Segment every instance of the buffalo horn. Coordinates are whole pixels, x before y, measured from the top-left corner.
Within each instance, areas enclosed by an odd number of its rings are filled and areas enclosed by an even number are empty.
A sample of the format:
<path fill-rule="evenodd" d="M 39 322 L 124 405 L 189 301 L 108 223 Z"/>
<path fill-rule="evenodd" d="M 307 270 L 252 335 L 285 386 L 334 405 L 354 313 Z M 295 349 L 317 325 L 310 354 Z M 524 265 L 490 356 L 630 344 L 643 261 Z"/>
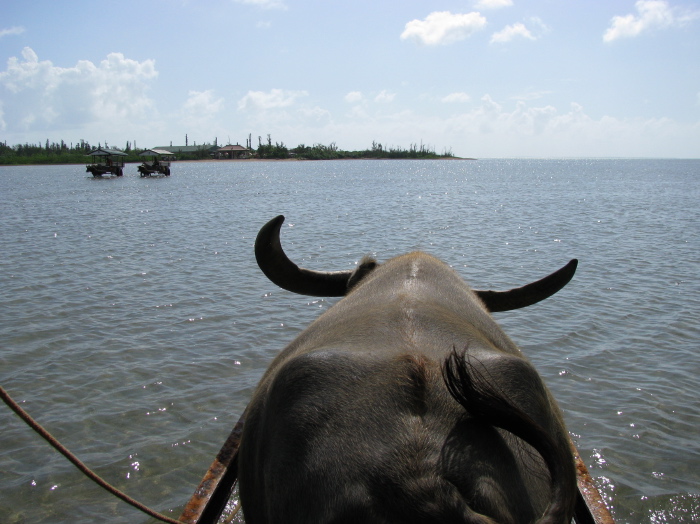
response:
<path fill-rule="evenodd" d="M 542 279 L 524 286 L 506 291 L 476 290 L 475 292 L 482 300 L 490 312 L 496 312 L 512 310 L 527 307 L 547 298 L 559 291 L 571 280 L 576 270 L 578 261 L 574 258 L 562 268 Z"/>
<path fill-rule="evenodd" d="M 280 237 L 280 230 L 285 217 L 280 215 L 270 221 L 262 227 L 257 236 L 255 244 L 255 254 L 258 265 L 263 272 L 273 283 L 282 288 L 292 292 L 305 295 L 330 297 L 335 296 L 344 296 L 348 290 L 348 281 L 352 274 L 352 270 L 332 272 L 323 272 L 310 270 L 299 267 L 287 257 L 281 246 Z"/>

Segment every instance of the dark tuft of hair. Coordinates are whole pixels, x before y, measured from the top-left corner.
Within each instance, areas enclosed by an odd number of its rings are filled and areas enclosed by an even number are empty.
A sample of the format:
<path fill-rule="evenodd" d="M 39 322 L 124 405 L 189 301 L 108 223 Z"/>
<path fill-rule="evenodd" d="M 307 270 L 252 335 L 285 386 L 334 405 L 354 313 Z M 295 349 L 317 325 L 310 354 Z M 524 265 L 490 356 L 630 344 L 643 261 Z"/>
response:
<path fill-rule="evenodd" d="M 346 294 L 348 293 L 357 285 L 378 266 L 377 260 L 367 254 L 360 262 L 357 267 L 348 280 Z"/>

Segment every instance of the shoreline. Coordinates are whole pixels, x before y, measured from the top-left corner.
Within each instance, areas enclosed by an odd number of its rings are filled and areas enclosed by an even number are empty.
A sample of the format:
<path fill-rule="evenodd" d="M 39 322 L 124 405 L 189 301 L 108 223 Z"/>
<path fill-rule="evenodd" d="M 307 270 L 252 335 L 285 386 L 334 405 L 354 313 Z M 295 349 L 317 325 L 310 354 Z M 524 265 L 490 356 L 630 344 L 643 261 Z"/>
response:
<path fill-rule="evenodd" d="M 371 157 L 363 157 L 361 158 L 350 158 L 322 159 L 318 160 L 314 159 L 297 158 L 271 159 L 250 158 L 246 159 L 201 159 L 173 160 L 171 164 L 176 165 L 179 163 L 194 162 L 220 162 L 224 163 L 231 162 L 239 163 L 248 162 L 311 162 L 334 161 L 353 161 L 400 160 L 414 160 L 423 161 L 446 160 L 477 160 L 477 158 L 459 157 L 416 158 L 393 158 Z M 30 163 L 0 164 L 0 167 L 43 166 L 57 166 L 64 165 L 83 166 L 88 164 L 87 161 L 82 163 Z M 125 162 L 124 165 L 139 165 L 143 162 L 138 161 L 136 162 Z"/>
<path fill-rule="evenodd" d="M 394 158 L 372 157 L 362 157 L 360 158 L 347 158 L 325 159 L 308 159 L 304 158 L 264 159 L 257 158 L 241 159 L 208 159 L 186 160 L 178 160 L 173 162 L 257 162 L 292 162 L 296 161 L 303 162 L 341 161 L 364 160 L 442 160 L 476 160 L 476 158 L 452 157 L 422 158 Z"/>

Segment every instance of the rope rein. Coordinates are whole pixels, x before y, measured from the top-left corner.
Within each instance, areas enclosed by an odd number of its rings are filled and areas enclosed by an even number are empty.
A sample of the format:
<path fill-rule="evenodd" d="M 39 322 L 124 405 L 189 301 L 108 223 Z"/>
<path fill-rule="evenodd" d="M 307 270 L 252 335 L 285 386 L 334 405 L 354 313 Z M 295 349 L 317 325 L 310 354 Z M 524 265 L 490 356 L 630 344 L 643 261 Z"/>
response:
<path fill-rule="evenodd" d="M 171 524 L 182 524 L 182 521 L 173 519 L 167 516 L 161 514 L 149 508 L 118 489 L 107 482 L 91 470 L 37 422 L 13 400 L 7 392 L 0 385 L 0 396 L 6 405 L 11 409 L 28 425 L 54 448 L 65 457 L 82 472 L 89 478 L 109 492 L 135 508 L 158 520 Z"/>

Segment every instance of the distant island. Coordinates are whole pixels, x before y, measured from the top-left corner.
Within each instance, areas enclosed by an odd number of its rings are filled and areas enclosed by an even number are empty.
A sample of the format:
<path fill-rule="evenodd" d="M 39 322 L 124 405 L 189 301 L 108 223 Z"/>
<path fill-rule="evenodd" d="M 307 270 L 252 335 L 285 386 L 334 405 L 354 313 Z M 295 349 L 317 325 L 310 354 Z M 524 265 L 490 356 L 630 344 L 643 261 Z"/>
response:
<path fill-rule="evenodd" d="M 412 144 L 407 148 L 389 146 L 373 141 L 370 148 L 358 151 L 349 151 L 338 148 L 334 142 L 328 145 L 316 144 L 309 146 L 302 144 L 290 149 L 282 143 L 273 142 L 268 134 L 265 142 L 258 136 L 258 147 L 254 149 L 250 136 L 246 141 L 246 146 L 234 145 L 218 146 L 218 140 L 211 144 L 190 145 L 186 135 L 185 146 L 154 146 L 158 149 L 164 149 L 174 153 L 177 160 L 246 159 L 287 159 L 310 160 L 360 159 L 435 159 L 456 158 L 450 149 L 438 154 L 433 147 L 422 144 Z M 0 165 L 57 164 L 79 164 L 87 162 L 86 155 L 97 147 L 116 149 L 127 154 L 125 162 L 141 162 L 140 153 L 147 149 L 137 148 L 127 141 L 124 149 L 100 143 L 95 146 L 84 140 L 70 145 L 62 140 L 58 143 L 48 141 L 44 144 L 21 144 L 10 146 L 6 143 L 0 143 Z"/>

